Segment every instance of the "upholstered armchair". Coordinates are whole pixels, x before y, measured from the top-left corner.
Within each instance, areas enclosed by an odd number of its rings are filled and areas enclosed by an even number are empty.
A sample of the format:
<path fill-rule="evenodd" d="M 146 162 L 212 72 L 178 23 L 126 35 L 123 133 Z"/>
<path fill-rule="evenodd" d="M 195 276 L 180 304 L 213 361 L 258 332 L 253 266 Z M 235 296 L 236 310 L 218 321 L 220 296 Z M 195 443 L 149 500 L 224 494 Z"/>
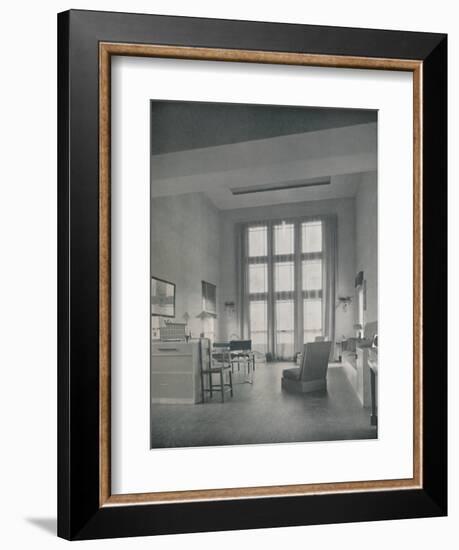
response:
<path fill-rule="evenodd" d="M 282 377 L 282 388 L 289 392 L 304 393 L 325 389 L 327 386 L 326 378 L 331 347 L 332 343 L 329 341 L 315 342 L 305 344 L 303 354 L 301 366 L 294 368 L 284 369 Z"/>

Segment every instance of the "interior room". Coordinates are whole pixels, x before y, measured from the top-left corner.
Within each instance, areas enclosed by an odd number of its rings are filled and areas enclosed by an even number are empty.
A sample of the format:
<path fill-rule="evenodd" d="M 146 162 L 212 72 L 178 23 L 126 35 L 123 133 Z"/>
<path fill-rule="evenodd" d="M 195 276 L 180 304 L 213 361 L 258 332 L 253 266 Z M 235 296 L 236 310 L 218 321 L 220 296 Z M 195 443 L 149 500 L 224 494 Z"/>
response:
<path fill-rule="evenodd" d="M 157 101 L 151 101 L 151 111 L 151 448 L 377 439 L 377 334 L 378 306 L 377 112 L 367 110 Z"/>

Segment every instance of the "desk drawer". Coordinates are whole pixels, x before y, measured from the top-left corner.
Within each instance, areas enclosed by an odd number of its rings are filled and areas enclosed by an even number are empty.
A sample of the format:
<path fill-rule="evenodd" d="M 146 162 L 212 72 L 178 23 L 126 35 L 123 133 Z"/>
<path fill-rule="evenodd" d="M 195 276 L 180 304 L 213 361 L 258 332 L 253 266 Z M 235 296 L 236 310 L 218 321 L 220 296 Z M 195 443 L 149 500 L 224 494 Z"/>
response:
<path fill-rule="evenodd" d="M 192 374 L 176 373 L 158 373 L 152 372 L 151 377 L 151 398 L 175 399 L 179 401 L 183 399 L 194 399 L 194 380 Z"/>
<path fill-rule="evenodd" d="M 151 373 L 190 373 L 190 376 L 193 371 L 193 361 L 191 355 L 181 355 L 174 352 L 167 352 L 163 354 L 152 354 L 151 361 Z"/>
<path fill-rule="evenodd" d="M 192 355 L 193 351 L 193 347 L 192 344 L 183 342 L 157 342 L 152 344 L 152 354 L 181 354 Z"/>

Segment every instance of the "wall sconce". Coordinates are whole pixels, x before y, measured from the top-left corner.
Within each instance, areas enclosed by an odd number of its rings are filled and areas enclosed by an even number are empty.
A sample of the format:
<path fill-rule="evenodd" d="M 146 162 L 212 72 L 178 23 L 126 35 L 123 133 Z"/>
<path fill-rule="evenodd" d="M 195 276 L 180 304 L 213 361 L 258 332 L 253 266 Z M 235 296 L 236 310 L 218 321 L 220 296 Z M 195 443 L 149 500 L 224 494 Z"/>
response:
<path fill-rule="evenodd" d="M 228 316 L 230 316 L 234 315 L 235 311 L 235 302 L 233 301 L 229 301 L 224 303 L 225 310 Z"/>
<path fill-rule="evenodd" d="M 336 309 L 340 306 L 342 306 L 343 311 L 346 312 L 348 308 L 348 307 L 352 302 L 352 297 L 350 296 L 343 297 L 339 296 L 338 299 L 338 301 L 336 305 Z"/>

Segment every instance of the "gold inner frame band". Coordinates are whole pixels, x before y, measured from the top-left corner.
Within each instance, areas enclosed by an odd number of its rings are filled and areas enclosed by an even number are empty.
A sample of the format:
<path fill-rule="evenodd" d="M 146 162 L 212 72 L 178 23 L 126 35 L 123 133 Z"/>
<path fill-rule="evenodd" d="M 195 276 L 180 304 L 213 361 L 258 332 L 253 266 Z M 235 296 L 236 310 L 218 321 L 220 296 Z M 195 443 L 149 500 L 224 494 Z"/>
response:
<path fill-rule="evenodd" d="M 292 496 L 348 492 L 360 492 L 422 488 L 422 314 L 422 90 L 422 62 L 417 60 L 392 59 L 258 51 L 100 42 L 99 47 L 99 290 L 99 325 L 100 437 L 99 441 L 100 467 L 99 506 L 108 506 L 213 500 Z M 214 489 L 124 494 L 111 495 L 111 422 L 110 331 L 111 323 L 110 300 L 110 237 L 111 233 L 110 208 L 110 152 L 111 132 L 110 109 L 111 81 L 111 59 L 112 55 L 121 56 L 152 57 L 197 60 L 275 64 L 343 68 L 404 71 L 413 72 L 413 336 L 413 477 L 408 479 L 371 480 L 367 481 Z"/>

